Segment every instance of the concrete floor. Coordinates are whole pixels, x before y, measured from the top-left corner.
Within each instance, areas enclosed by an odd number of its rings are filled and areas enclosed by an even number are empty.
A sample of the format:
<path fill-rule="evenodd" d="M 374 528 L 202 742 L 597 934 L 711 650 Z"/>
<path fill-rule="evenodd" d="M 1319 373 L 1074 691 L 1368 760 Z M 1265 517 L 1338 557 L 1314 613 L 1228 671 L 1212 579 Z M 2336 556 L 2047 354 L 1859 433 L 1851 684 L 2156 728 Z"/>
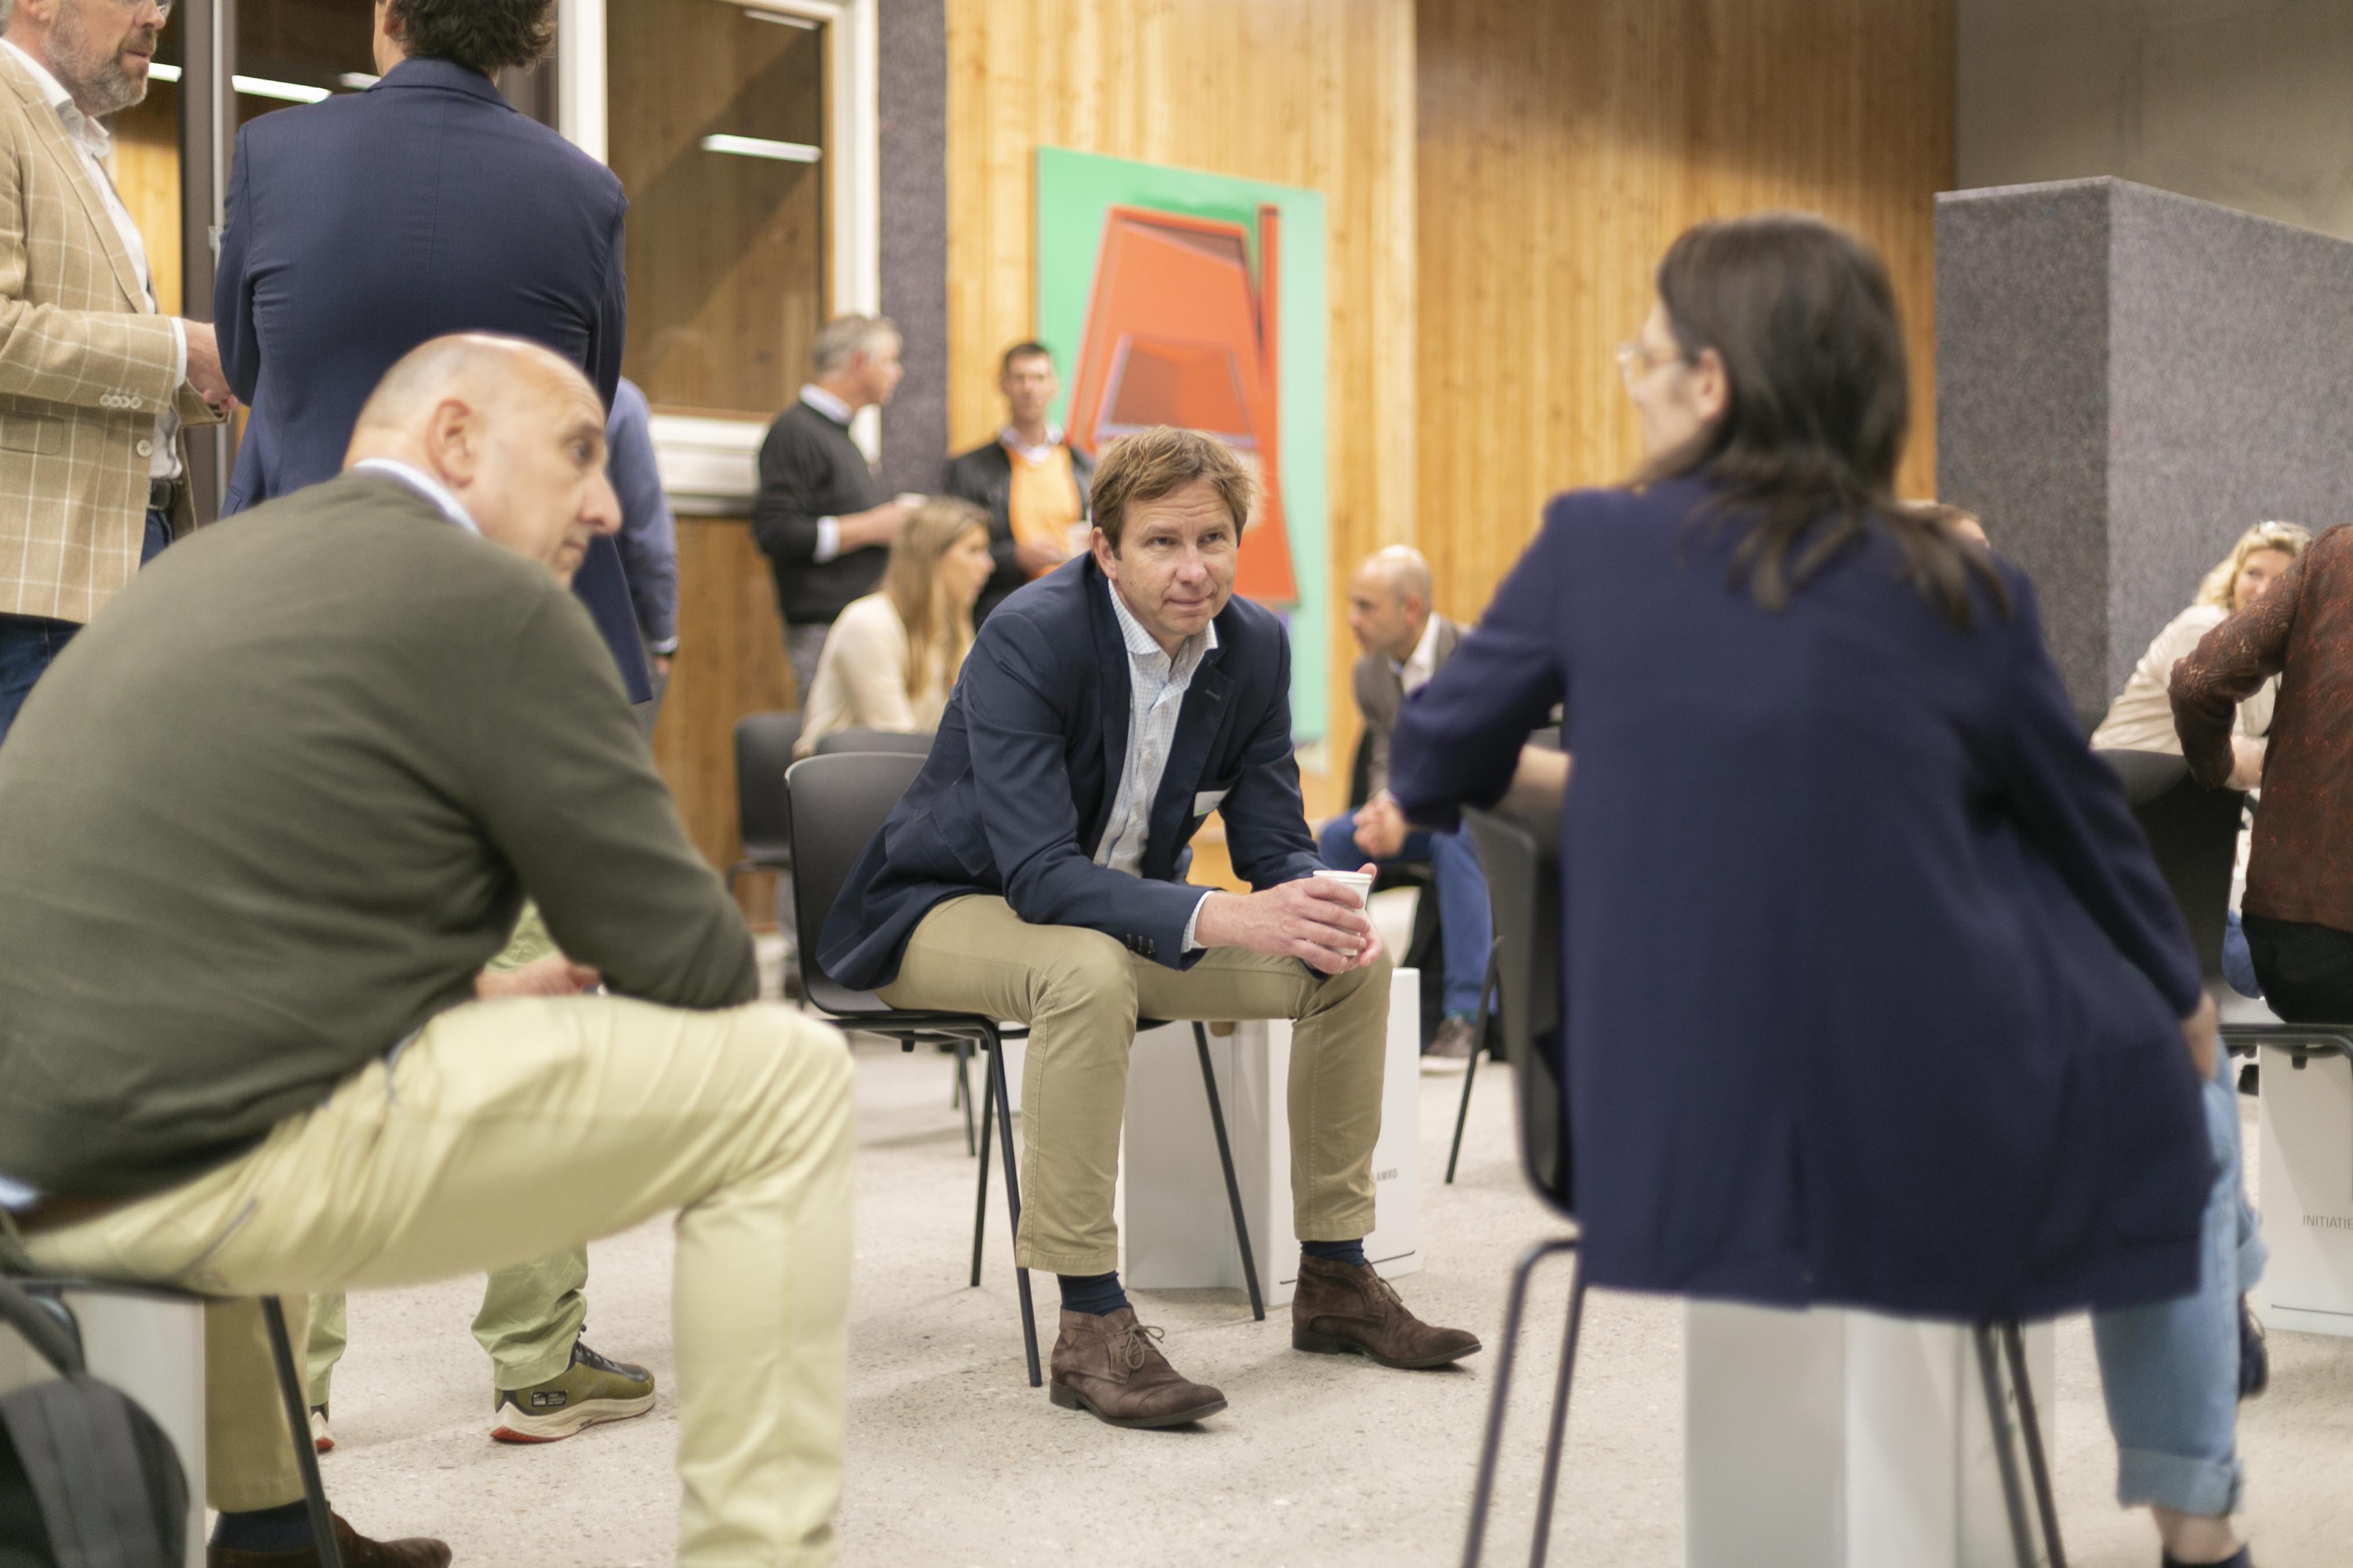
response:
<path fill-rule="evenodd" d="M 1138 1293 L 1142 1316 L 1165 1327 L 1173 1362 L 1227 1391 L 1231 1408 L 1197 1430 L 1131 1434 L 1053 1407 L 1027 1385 L 998 1194 L 983 1289 L 965 1289 L 973 1177 L 943 1058 L 865 1041 L 858 1047 L 860 1118 L 844 1559 L 849 1564 L 1254 1563 L 1277 1568 L 1457 1562 L 1509 1266 L 1522 1247 L 1557 1229 L 1521 1184 L 1512 1138 L 1508 1074 L 1482 1070 L 1459 1184 L 1439 1185 L 1461 1079 L 1425 1078 L 1421 1100 L 1428 1268 L 1401 1288 L 1425 1318 L 1476 1328 L 1490 1348 L 1461 1370 L 1411 1374 L 1290 1352 L 1284 1310 L 1253 1324 L 1239 1291 Z M 653 1415 L 541 1448 L 491 1444 L 488 1366 L 468 1335 L 477 1281 L 354 1295 L 326 1479 L 340 1509 L 369 1533 L 440 1533 L 459 1563 L 513 1568 L 649 1568 L 673 1559 L 675 1405 L 668 1394 L 670 1229 L 656 1223 L 593 1249 L 589 1343 L 654 1369 L 666 1390 Z M 1595 1293 L 1588 1309 L 1553 1560 L 1584 1568 L 1664 1568 L 1680 1561 L 1681 1308 L 1672 1300 Z M 2241 1437 L 2251 1477 L 2247 1521 L 2263 1568 L 2341 1568 L 2353 1552 L 2353 1341 L 2275 1333 L 2273 1392 L 2245 1408 Z M 2082 1568 L 2145 1568 L 2158 1557 L 2147 1520 L 2113 1506 L 2113 1462 L 2086 1328 L 2080 1319 L 2061 1327 L 2054 1443 L 2070 1558 Z M 1557 1275 L 1538 1289 L 1520 1374 L 1490 1562 L 1518 1561 L 1525 1546 L 1567 1279 Z M 1039 1279 L 1040 1314 L 1050 1343 L 1052 1282 Z"/>

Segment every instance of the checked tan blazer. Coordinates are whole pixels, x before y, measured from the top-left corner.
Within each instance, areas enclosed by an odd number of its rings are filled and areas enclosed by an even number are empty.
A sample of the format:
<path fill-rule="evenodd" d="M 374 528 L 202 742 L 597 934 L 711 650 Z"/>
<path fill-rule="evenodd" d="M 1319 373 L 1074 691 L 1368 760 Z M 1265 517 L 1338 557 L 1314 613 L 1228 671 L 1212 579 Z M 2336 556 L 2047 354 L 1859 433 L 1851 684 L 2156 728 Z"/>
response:
<path fill-rule="evenodd" d="M 29 74 L 14 56 L 0 50 L 0 613 L 85 624 L 139 566 L 156 416 L 170 398 L 189 424 L 217 422 L 193 389 L 174 381 L 174 331 L 149 302 L 87 163 Z M 173 522 L 175 536 L 192 525 L 185 498 Z"/>

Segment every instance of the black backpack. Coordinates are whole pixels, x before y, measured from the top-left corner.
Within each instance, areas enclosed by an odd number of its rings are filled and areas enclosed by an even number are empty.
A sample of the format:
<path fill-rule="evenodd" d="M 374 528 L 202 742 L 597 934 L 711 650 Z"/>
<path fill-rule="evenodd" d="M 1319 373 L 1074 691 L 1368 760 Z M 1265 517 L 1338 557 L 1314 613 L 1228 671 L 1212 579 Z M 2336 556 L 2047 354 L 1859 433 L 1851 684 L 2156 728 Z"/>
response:
<path fill-rule="evenodd" d="M 0 1279 L 0 1324 L 13 1331 L 61 1375 L 0 1394 L 0 1568 L 182 1568 L 186 1544 L 189 1486 L 174 1445 L 152 1416 L 126 1394 L 88 1374 L 73 1320 L 63 1306 Z"/>

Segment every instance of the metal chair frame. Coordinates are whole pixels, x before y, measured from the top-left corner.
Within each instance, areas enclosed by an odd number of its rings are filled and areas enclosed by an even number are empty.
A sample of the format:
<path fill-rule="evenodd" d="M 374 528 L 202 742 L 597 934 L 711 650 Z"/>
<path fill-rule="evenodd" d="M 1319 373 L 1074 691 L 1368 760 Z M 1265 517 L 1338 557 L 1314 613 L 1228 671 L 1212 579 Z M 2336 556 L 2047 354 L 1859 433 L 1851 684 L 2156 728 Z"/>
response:
<path fill-rule="evenodd" d="M 821 931 L 839 888 L 815 885 L 830 871 L 831 847 L 851 843 L 861 851 L 923 765 L 924 758 L 906 752 L 838 752 L 802 760 L 786 773 L 787 812 L 798 816 L 795 778 L 814 780 L 845 765 L 879 764 L 888 774 L 862 802 L 872 820 L 839 826 L 828 823 L 825 837 L 810 837 L 796 824 L 795 843 L 828 845 L 828 854 L 797 854 L 792 873 L 797 916 L 807 939 L 798 944 L 797 959 L 806 1003 L 842 1027 L 895 1038 L 907 1052 L 922 1044 L 952 1043 L 958 1047 L 959 1076 L 969 1135 L 973 1111 L 970 1089 L 962 1073 L 976 1047 L 988 1058 L 983 1091 L 989 1107 L 979 1118 L 971 1287 L 978 1288 L 985 1248 L 991 1142 L 998 1144 L 1010 1233 L 1018 1247 L 1021 1197 L 1002 1046 L 1007 1039 L 1028 1037 L 1029 1030 L 976 1014 L 892 1009 L 870 994 L 851 991 L 826 974 L 816 955 L 815 933 Z M 1194 1023 L 1196 1044 L 1253 1317 L 1262 1321 L 1265 1310 L 1222 1109 L 1202 1025 Z M 1043 1384 L 1034 1301 L 1029 1268 L 1015 1264 L 1029 1382 L 1032 1388 Z"/>
<path fill-rule="evenodd" d="M 1540 993 L 1553 979 L 1542 946 L 1557 953 L 1557 903 L 1535 836 L 1517 824 L 1480 812 L 1464 813 L 1485 866 L 1498 937 L 1487 987 L 1501 1006 L 1504 1058 L 1513 1065 L 1521 1110 L 1519 1141 L 1527 1177 L 1550 1207 L 1572 1221 L 1564 1124 L 1550 1133 L 1556 1144 L 1540 1154 L 1530 1140 L 1548 1134 L 1531 1121 L 1557 1116 L 1558 1084 L 1535 1047 L 1538 1037 L 1557 1021 L 1557 1002 L 1544 1005 Z M 1972 1330 L 2019 1568 L 2042 1568 L 2034 1551 L 2014 1444 L 2022 1436 L 2049 1568 L 2067 1568 L 2048 1463 L 2017 1321 L 1995 1319 Z M 1530 1279 L 1546 1258 L 1579 1251 L 1578 1237 L 1565 1236 L 1536 1243 L 1523 1253 L 1514 1271 L 1470 1513 L 1462 1568 L 1478 1568 L 1483 1551 Z M 1542 1568 L 1547 1557 L 1587 1291 L 1580 1258 L 1569 1297 L 1548 1423 L 1529 1561 L 1531 1568 Z M 2017 1421 L 2010 1420 L 2000 1363 L 2005 1359 L 2018 1402 Z"/>

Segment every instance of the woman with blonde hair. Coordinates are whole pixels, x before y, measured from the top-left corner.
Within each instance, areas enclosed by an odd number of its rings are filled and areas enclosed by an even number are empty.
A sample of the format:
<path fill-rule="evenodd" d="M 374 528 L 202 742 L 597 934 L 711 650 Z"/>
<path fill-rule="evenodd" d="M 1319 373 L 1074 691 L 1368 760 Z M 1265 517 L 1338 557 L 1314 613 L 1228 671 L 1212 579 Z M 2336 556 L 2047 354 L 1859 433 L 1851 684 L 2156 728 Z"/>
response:
<path fill-rule="evenodd" d="M 879 590 L 847 605 L 832 629 L 804 704 L 804 730 L 796 748 L 797 756 L 811 755 L 818 738 L 849 728 L 924 734 L 935 731 L 974 637 L 973 605 L 994 570 L 987 515 L 969 502 L 935 497 L 912 512 L 893 543 Z"/>
<path fill-rule="evenodd" d="M 2295 522 L 2267 521 L 2247 529 L 2223 560 L 2202 579 L 2192 604 L 2177 616 L 2155 637 L 2089 742 L 2094 750 L 2162 752 L 2180 755 L 2168 689 L 2173 665 L 2196 647 L 2207 632 L 2251 605 L 2285 573 L 2310 541 L 2309 530 Z M 2241 705 L 2235 745 L 2242 765 L 2259 774 L 2263 740 L 2268 731 L 2278 682 L 2275 677 Z"/>

